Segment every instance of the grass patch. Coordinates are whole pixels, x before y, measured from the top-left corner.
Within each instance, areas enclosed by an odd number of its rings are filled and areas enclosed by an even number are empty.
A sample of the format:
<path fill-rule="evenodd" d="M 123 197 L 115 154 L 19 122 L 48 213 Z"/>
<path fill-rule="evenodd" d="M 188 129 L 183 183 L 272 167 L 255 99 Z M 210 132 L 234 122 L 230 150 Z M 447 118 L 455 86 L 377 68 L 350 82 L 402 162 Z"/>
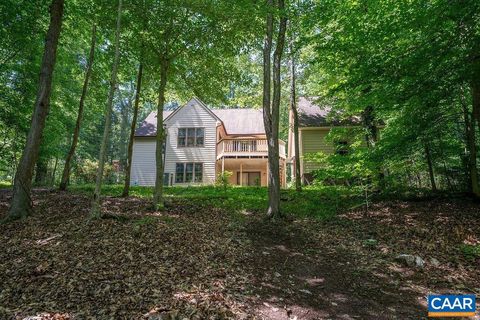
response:
<path fill-rule="evenodd" d="M 480 258 L 480 245 L 470 245 L 464 244 L 460 246 L 460 250 L 467 260 L 472 260 L 472 261 L 477 259 Z"/>
<path fill-rule="evenodd" d="M 4 181 L 0 180 L 0 189 L 8 189 L 12 187 L 11 182 L 7 181 Z"/>
<path fill-rule="evenodd" d="M 213 186 L 192 186 L 188 187 L 165 187 L 165 199 L 177 199 L 187 201 L 193 201 L 197 204 L 225 209 L 235 215 L 247 214 L 251 212 L 262 212 L 267 209 L 268 197 L 268 189 L 264 187 L 232 187 L 225 189 Z M 338 212 L 353 207 L 363 201 L 354 190 L 336 187 L 305 187 L 301 193 L 291 189 L 281 189 L 281 210 L 286 214 L 301 217 L 316 217 L 322 219 L 332 217 Z M 152 197 L 153 187 L 132 186 L 129 195 L 146 199 Z M 105 185 L 102 189 L 102 194 L 110 196 L 121 196 L 123 185 Z M 72 185 L 70 191 L 88 194 L 93 193 L 94 185 Z"/>

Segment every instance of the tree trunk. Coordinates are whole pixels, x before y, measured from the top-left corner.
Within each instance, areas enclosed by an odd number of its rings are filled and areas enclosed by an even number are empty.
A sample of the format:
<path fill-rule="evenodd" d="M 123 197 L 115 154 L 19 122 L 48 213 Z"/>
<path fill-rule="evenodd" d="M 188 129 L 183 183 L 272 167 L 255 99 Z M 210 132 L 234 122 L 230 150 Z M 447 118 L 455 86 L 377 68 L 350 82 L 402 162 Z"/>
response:
<path fill-rule="evenodd" d="M 478 182 L 477 162 L 476 157 L 476 151 L 475 128 L 475 119 L 472 112 L 470 113 L 467 106 L 463 104 L 464 119 L 465 123 L 465 128 L 466 144 L 468 153 L 467 156 L 469 175 L 469 188 L 473 195 L 480 198 L 480 188 Z"/>
<path fill-rule="evenodd" d="M 58 162 L 58 157 L 55 157 L 54 165 L 50 180 L 50 186 L 54 187 L 53 186 L 55 185 L 55 181 L 56 173 Z"/>
<path fill-rule="evenodd" d="M 428 167 L 429 174 L 432 191 L 437 191 L 437 189 L 435 179 L 432 162 L 431 158 L 431 154 L 429 145 L 426 141 L 424 146 L 425 150 L 425 154 Z"/>
<path fill-rule="evenodd" d="M 27 216 L 32 209 L 32 203 L 30 198 L 32 177 L 35 164 L 39 153 L 39 149 L 47 115 L 49 110 L 52 79 L 56 58 L 56 53 L 61 29 L 64 5 L 64 0 L 53 0 L 50 7 L 50 24 L 47 33 L 42 61 L 36 100 L 34 106 L 30 129 L 27 138 L 26 144 L 21 157 L 15 176 L 13 192 L 13 197 L 7 219 L 14 219 Z"/>
<path fill-rule="evenodd" d="M 165 91 L 166 89 L 169 61 L 166 56 L 162 56 L 161 58 L 160 83 L 158 92 L 157 111 L 157 122 L 156 145 L 156 176 L 153 203 L 155 210 L 164 210 L 163 187 L 164 164 L 163 161 L 163 148 L 165 141 L 165 137 L 163 121 L 163 109 L 165 102 Z"/>
<path fill-rule="evenodd" d="M 40 156 L 37 161 L 36 165 L 35 176 L 35 183 L 33 183 L 37 186 L 45 186 L 46 184 L 47 177 L 48 173 L 48 163 L 44 158 Z"/>
<path fill-rule="evenodd" d="M 480 54 L 478 49 L 480 48 L 480 44 L 477 43 L 476 50 L 474 50 L 473 67 L 473 76 L 471 85 L 472 97 L 472 105 L 473 109 L 472 114 L 477 123 L 477 124 L 480 129 Z"/>
<path fill-rule="evenodd" d="M 290 109 L 292 113 L 293 123 L 292 132 L 293 130 L 294 146 L 295 155 L 294 159 L 295 179 L 295 185 L 296 191 L 301 191 L 302 187 L 301 183 L 302 179 L 300 169 L 300 161 L 299 138 L 298 111 L 296 104 L 296 82 L 295 55 L 293 45 L 293 35 L 290 43 L 291 65 L 290 64 L 291 70 L 290 105 Z"/>
<path fill-rule="evenodd" d="M 143 71 L 143 62 L 141 59 L 139 66 L 137 77 L 135 97 L 134 105 L 133 114 L 130 131 L 129 141 L 127 155 L 127 160 L 125 170 L 125 179 L 124 188 L 122 193 L 122 197 L 127 197 L 129 194 L 131 167 L 132 158 L 133 150 L 133 142 L 134 138 L 139 107 L 141 88 L 142 79 Z"/>
<path fill-rule="evenodd" d="M 119 42 L 120 42 L 121 15 L 122 11 L 122 0 L 119 0 L 118 5 L 117 21 L 116 25 L 115 42 L 115 53 L 110 83 L 110 88 L 107 103 L 105 114 L 105 125 L 100 149 L 97 173 L 96 176 L 96 184 L 93 198 L 92 211 L 92 216 L 98 216 L 101 214 L 100 207 L 100 200 L 101 188 L 103 180 L 103 174 L 109 135 L 111 124 L 113 101 L 117 80 L 117 76 L 120 54 Z"/>
<path fill-rule="evenodd" d="M 92 72 L 92 68 L 94 59 L 95 46 L 96 40 L 96 23 L 93 23 L 92 29 L 92 33 L 90 49 L 84 81 L 84 82 L 80 99 L 77 117 L 75 126 L 71 145 L 66 157 L 64 168 L 59 188 L 61 190 L 66 190 L 70 175 L 71 166 L 71 162 L 73 158 L 78 141 L 80 130 L 84 107 L 84 104 L 87 92 L 89 80 Z"/>
<path fill-rule="evenodd" d="M 472 85 L 472 102 L 473 110 L 472 112 L 473 116 L 477 123 L 477 125 L 480 129 L 480 83 L 476 82 Z"/>
<path fill-rule="evenodd" d="M 121 98 L 121 112 L 120 133 L 119 154 L 120 166 L 122 170 L 126 170 L 125 169 L 127 161 L 127 146 L 126 142 L 128 138 L 128 115 L 131 108 L 132 102 L 129 94 L 126 102 Z"/>
<path fill-rule="evenodd" d="M 270 81 L 271 55 L 273 32 L 273 14 L 268 12 L 266 22 L 266 36 L 264 42 L 263 58 L 264 64 L 263 79 L 264 77 L 263 94 L 263 108 L 264 122 L 268 145 L 268 158 L 269 206 L 267 212 L 268 217 L 273 218 L 280 215 L 280 179 L 279 148 L 278 137 L 279 139 L 279 117 L 281 90 L 281 81 L 280 77 L 281 67 L 281 61 L 284 47 L 287 18 L 281 15 L 279 26 L 275 50 L 273 56 L 273 98 L 270 106 Z M 283 15 L 284 5 L 284 0 L 278 0 L 278 9 Z M 273 9 L 271 0 L 267 1 L 269 9 Z"/>

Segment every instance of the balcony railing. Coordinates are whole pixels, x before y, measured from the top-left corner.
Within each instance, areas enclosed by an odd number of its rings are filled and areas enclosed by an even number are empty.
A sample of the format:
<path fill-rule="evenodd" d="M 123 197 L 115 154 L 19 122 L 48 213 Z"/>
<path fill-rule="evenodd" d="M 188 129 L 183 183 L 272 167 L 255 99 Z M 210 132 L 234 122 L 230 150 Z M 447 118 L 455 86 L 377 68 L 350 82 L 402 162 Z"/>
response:
<path fill-rule="evenodd" d="M 268 156 L 268 145 L 266 139 L 224 139 L 217 144 L 217 158 L 221 158 L 223 156 Z M 279 139 L 279 154 L 281 158 L 286 158 L 285 149 L 285 142 Z"/>

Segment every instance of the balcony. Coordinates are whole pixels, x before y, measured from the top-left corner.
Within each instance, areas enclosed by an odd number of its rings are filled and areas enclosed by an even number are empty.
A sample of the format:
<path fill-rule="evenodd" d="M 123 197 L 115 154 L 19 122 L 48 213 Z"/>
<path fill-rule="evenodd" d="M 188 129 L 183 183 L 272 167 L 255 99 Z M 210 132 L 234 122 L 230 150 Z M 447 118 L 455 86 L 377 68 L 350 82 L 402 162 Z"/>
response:
<path fill-rule="evenodd" d="M 217 159 L 221 159 L 223 157 L 251 157 L 255 158 L 260 157 L 268 157 L 268 147 L 266 139 L 222 139 L 217 145 Z M 279 152 L 280 158 L 286 159 L 285 148 L 285 142 L 279 139 Z"/>

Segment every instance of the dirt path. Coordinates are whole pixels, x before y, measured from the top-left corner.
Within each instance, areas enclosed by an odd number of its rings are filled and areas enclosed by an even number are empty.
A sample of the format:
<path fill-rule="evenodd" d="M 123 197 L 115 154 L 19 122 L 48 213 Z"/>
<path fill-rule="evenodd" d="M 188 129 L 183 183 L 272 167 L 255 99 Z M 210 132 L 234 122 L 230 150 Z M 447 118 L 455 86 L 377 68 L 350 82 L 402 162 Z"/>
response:
<path fill-rule="evenodd" d="M 286 219 L 275 223 L 264 221 L 261 213 L 249 212 L 230 213 L 192 200 L 172 200 L 166 212 L 161 215 L 150 211 L 144 199 L 106 198 L 102 209 L 110 215 L 108 219 L 88 221 L 89 199 L 84 196 L 44 191 L 34 194 L 37 213 L 25 221 L 0 226 L 0 319 L 18 319 L 43 312 L 58 313 L 57 319 L 141 319 L 206 319 L 418 319 L 426 316 L 426 296 L 429 292 L 442 293 L 480 293 L 479 260 L 465 258 L 458 248 L 463 243 L 478 243 L 480 214 L 478 205 L 465 201 L 392 202 L 375 204 L 367 217 L 363 212 L 350 212 L 328 221 Z M 409 268 L 394 261 L 398 253 L 418 254 L 426 261 L 425 268 Z M 3 191 L 0 195 L 0 216 L 6 212 L 10 194 Z M 428 262 L 432 257 L 440 261 L 438 267 Z"/>

